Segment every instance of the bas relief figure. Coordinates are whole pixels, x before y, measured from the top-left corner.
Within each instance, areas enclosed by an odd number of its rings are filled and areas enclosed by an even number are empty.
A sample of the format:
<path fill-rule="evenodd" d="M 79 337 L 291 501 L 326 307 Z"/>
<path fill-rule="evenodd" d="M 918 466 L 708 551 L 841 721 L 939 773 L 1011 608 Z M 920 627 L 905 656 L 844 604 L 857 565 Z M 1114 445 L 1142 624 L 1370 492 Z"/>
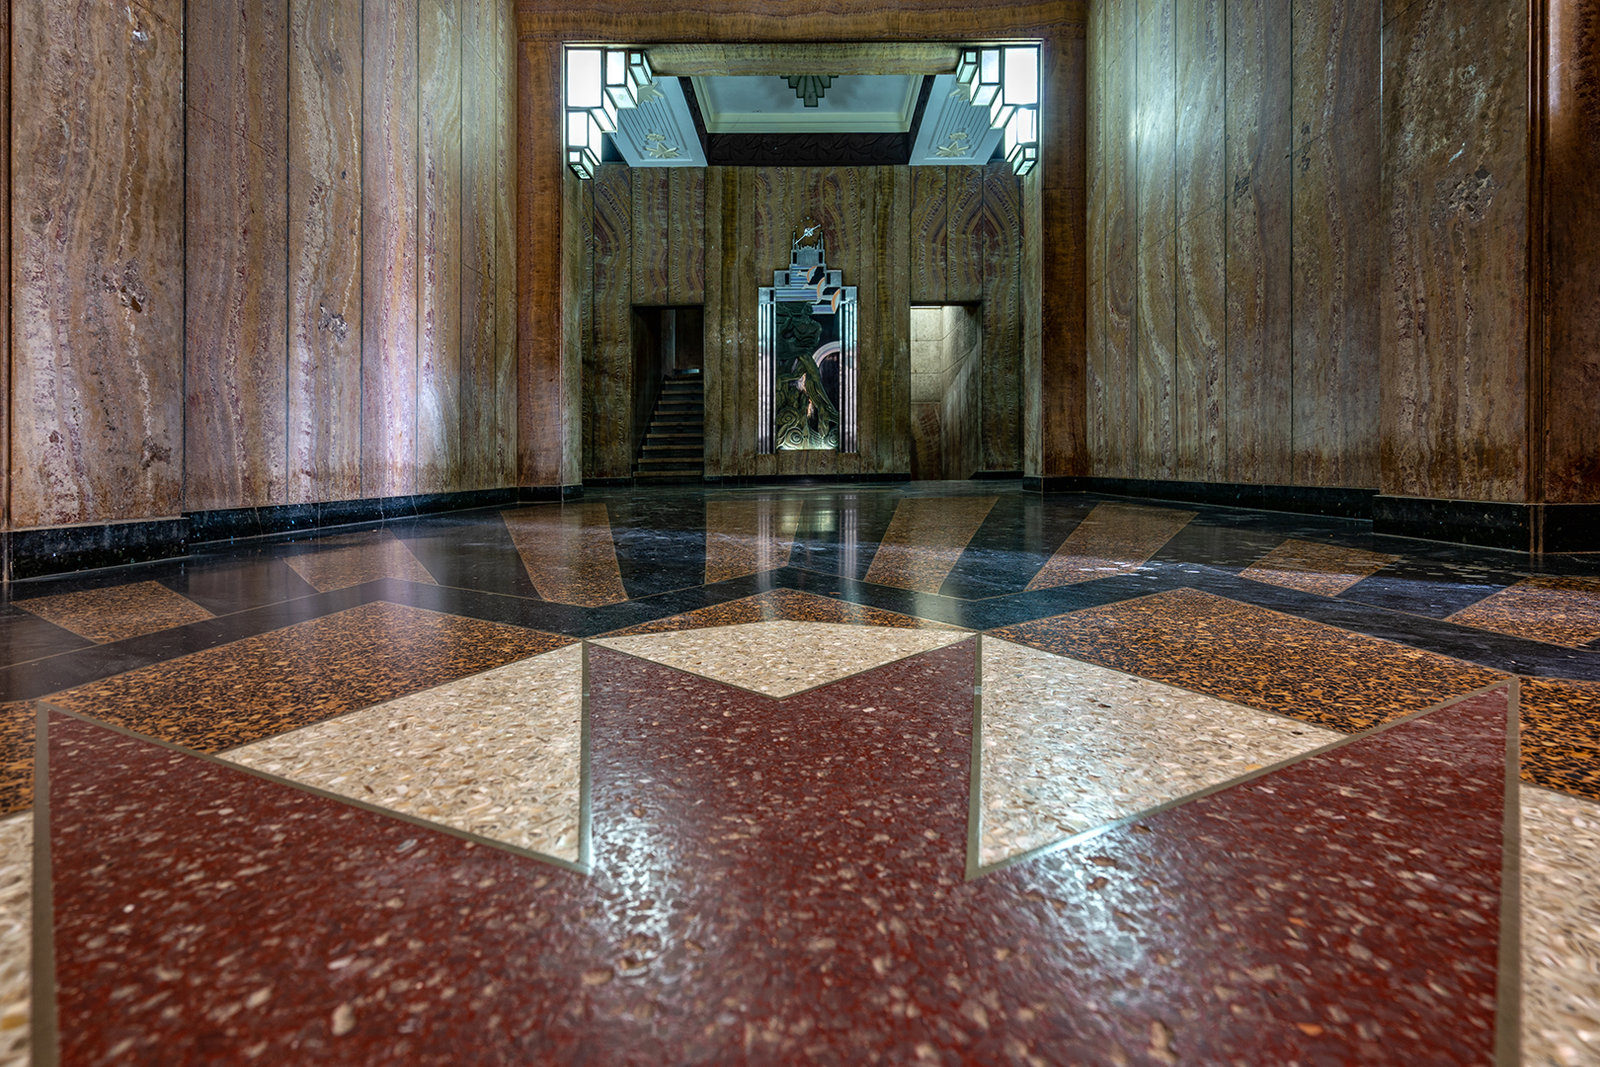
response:
<path fill-rule="evenodd" d="M 822 226 L 807 216 L 793 232 L 790 268 L 775 272 L 773 287 L 760 288 L 760 329 L 761 422 L 757 441 L 762 452 L 799 449 L 855 452 L 855 286 L 843 286 L 840 272 L 827 269 Z"/>

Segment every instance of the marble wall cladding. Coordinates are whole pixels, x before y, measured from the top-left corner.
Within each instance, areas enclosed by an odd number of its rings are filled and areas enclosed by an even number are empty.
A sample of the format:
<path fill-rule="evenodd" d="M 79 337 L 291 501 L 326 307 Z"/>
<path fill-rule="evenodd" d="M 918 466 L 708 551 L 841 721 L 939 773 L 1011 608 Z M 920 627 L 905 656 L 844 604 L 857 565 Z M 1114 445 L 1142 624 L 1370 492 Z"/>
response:
<path fill-rule="evenodd" d="M 1091 160 L 1089 217 L 1104 241 L 1100 298 L 1089 305 L 1092 372 L 1089 473 L 1109 477 L 1352 486 L 1377 485 L 1377 295 L 1379 142 L 1377 94 L 1378 6 L 1343 0 L 1331 5 L 1285 0 L 1146 0 L 1103 5 L 1095 27 L 1100 57 L 1089 78 L 1099 101 L 1100 161 Z M 1302 150 L 1291 173 L 1291 150 Z"/>
<path fill-rule="evenodd" d="M 1112 477 L 1137 477 L 1138 463 L 1134 440 L 1137 429 L 1136 390 L 1134 386 L 1137 335 L 1134 329 L 1138 293 L 1137 222 L 1137 145 L 1124 133 L 1134 92 L 1133 77 L 1135 61 L 1130 48 L 1107 49 L 1113 57 L 1102 75 L 1105 87 L 1105 274 L 1103 299 L 1089 306 L 1089 335 L 1096 334 L 1095 317 L 1100 316 L 1104 345 L 1089 354 L 1091 359 L 1099 357 L 1101 397 L 1089 414 L 1092 421 L 1103 420 L 1102 447 L 1090 449 L 1091 472 Z M 1116 10 L 1108 8 L 1108 36 L 1117 25 Z"/>
<path fill-rule="evenodd" d="M 287 374 L 286 271 L 288 248 L 286 161 L 288 156 L 287 89 L 288 10 L 285 1 L 232 0 L 194 6 L 188 10 L 186 62 L 185 335 L 184 509 L 199 510 L 285 504 L 287 500 L 286 402 Z"/>
<path fill-rule="evenodd" d="M 1022 379 L 1021 320 L 1022 201 L 1020 184 L 1008 163 L 991 163 L 986 167 L 983 217 L 983 350 L 980 362 L 981 380 L 982 469 L 990 471 L 1017 471 L 1021 469 L 1021 398 L 1026 386 Z M 1082 292 L 1081 276 L 1075 289 Z M 1065 338 L 1057 338 L 1057 343 L 1067 343 Z"/>
<path fill-rule="evenodd" d="M 498 64 L 495 57 L 496 0 L 463 0 L 461 63 L 461 336 L 460 419 L 461 489 L 481 489 L 510 484 L 499 477 L 496 383 L 498 321 L 496 312 L 497 158 Z"/>
<path fill-rule="evenodd" d="M 494 378 L 494 472 L 497 485 L 514 485 L 520 482 L 519 446 L 518 249 L 517 209 L 518 163 L 517 141 L 519 124 L 516 108 L 518 80 L 518 48 L 510 0 L 496 0 L 497 36 L 491 48 L 499 64 L 495 86 L 495 269 L 494 276 L 496 331 Z"/>
<path fill-rule="evenodd" d="M 5 58 L 0 75 L 0 114 L 8 117 L 0 132 L 0 195 L 7 206 L 0 214 L 0 263 L 11 264 L 10 230 L 11 226 L 11 123 L 10 62 L 11 16 L 8 4 L 0 8 L 0 56 Z M 9 443 L 10 437 L 11 295 L 9 282 L 0 285 L 0 333 L 0 396 L 8 401 L 0 406 L 0 531 L 9 526 Z"/>
<path fill-rule="evenodd" d="M 955 303 L 980 301 L 983 293 L 982 262 L 982 246 L 978 228 L 984 200 L 983 169 L 976 167 L 951 167 L 946 169 L 946 217 L 947 277 L 946 300 Z"/>
<path fill-rule="evenodd" d="M 1448 4 L 1423 0 L 1401 10 L 1385 28 L 1383 199 L 1390 237 L 1382 268 L 1384 383 L 1382 484 L 1386 492 L 1404 495 L 1496 500 L 1527 500 L 1527 275 L 1526 270 L 1527 10 L 1480 2 Z"/>
<path fill-rule="evenodd" d="M 672 244 L 693 241 L 693 234 L 680 234 L 672 229 L 670 177 L 673 171 L 665 168 L 638 168 L 630 170 L 633 188 L 632 211 L 631 276 L 625 264 L 621 269 L 624 277 L 632 277 L 632 303 L 643 305 L 665 305 L 669 303 L 669 250 Z"/>
<path fill-rule="evenodd" d="M 1600 499 L 1600 449 L 1593 429 L 1600 424 L 1600 262 L 1594 254 L 1594 235 L 1600 227 L 1600 193 L 1593 178 L 1600 169 L 1600 4 L 1593 0 L 1568 0 L 1549 5 L 1547 96 L 1544 109 L 1543 173 L 1546 217 L 1551 223 L 1543 236 L 1548 266 L 1543 293 L 1546 339 L 1543 403 L 1546 439 L 1542 475 L 1544 499 L 1554 502 L 1592 502 Z"/>
<path fill-rule="evenodd" d="M 182 508 L 183 365 L 183 31 L 176 11 L 155 15 L 143 6 L 14 4 L 11 43 L 11 322 L 11 521 L 15 528 L 176 515 Z"/>
<path fill-rule="evenodd" d="M 705 274 L 704 236 L 706 226 L 705 203 L 705 170 L 700 168 L 669 170 L 669 215 L 674 232 L 680 238 L 669 243 L 667 303 L 677 306 L 701 304 L 704 299 Z"/>
<path fill-rule="evenodd" d="M 634 211 L 632 199 L 633 169 L 620 165 L 605 165 L 588 185 L 592 198 L 592 282 L 590 288 L 593 317 L 592 343 L 584 349 L 583 430 L 585 478 L 623 478 L 632 474 L 633 426 L 624 413 L 633 410 L 632 286 L 633 270 L 632 238 Z"/>
<path fill-rule="evenodd" d="M 945 302 L 947 289 L 947 255 L 946 232 L 947 222 L 946 167 L 915 167 L 911 176 L 911 300 L 913 304 L 939 304 Z"/>
<path fill-rule="evenodd" d="M 287 499 L 291 504 L 361 497 L 362 221 L 362 154 L 363 29 L 360 6 L 333 0 L 292 0 L 289 14 L 288 117 L 288 279 Z"/>
<path fill-rule="evenodd" d="M 424 0 L 399 0 L 393 7 L 377 4 L 364 6 L 363 127 L 363 234 L 362 491 L 368 497 L 415 493 L 415 443 L 417 408 L 418 275 L 417 270 L 418 194 L 418 5 Z"/>
<path fill-rule="evenodd" d="M 420 0 L 418 11 L 416 234 L 417 306 L 414 491 L 423 494 L 463 489 L 461 445 L 462 315 L 462 80 L 461 0 Z"/>
<path fill-rule="evenodd" d="M 1379 216 L 1378 109 L 1370 104 L 1330 130 L 1329 135 L 1299 146 L 1292 161 L 1292 265 L 1293 347 L 1292 474 L 1295 484 L 1365 487 L 1378 484 L 1378 425 L 1379 317 L 1376 296 L 1382 250 L 1381 232 L 1371 221 Z"/>
<path fill-rule="evenodd" d="M 1289 0 L 1232 0 L 1227 7 L 1227 93 L 1225 113 L 1225 261 L 1226 321 L 1224 348 L 1226 362 L 1227 464 L 1225 482 L 1290 483 L 1291 397 L 1290 179 L 1289 152 L 1291 137 Z"/>

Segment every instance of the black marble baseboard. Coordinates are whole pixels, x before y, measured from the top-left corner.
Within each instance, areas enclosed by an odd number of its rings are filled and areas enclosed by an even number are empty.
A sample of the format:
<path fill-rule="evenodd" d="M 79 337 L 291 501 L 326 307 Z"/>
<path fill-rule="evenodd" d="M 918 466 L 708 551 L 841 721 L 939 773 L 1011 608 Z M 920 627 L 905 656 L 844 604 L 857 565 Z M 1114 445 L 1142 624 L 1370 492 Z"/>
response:
<path fill-rule="evenodd" d="M 189 525 L 188 540 L 192 546 L 247 538 L 315 530 L 332 527 L 384 521 L 479 507 L 504 506 L 516 502 L 517 494 L 512 488 L 463 492 L 345 500 L 291 505 L 195 512 L 185 515 Z"/>
<path fill-rule="evenodd" d="M 5 533 L 6 579 L 18 580 L 54 574 L 154 561 L 183 555 L 187 550 L 189 524 L 183 517 L 149 521 L 18 530 Z"/>
<path fill-rule="evenodd" d="M 16 530 L 3 535 L 6 581 L 181 557 L 195 548 L 241 540 L 394 520 L 475 508 L 507 506 L 522 500 L 559 499 L 582 489 L 575 486 L 538 490 L 500 489 L 192 512 L 177 518 L 150 521 Z"/>
<path fill-rule="evenodd" d="M 1023 479 L 1025 490 L 1048 492 L 1082 492 L 1254 509 L 1361 519 L 1370 518 L 1377 490 L 1282 485 L 1084 477 L 1030 478 Z"/>
<path fill-rule="evenodd" d="M 1600 552 L 1600 504 L 1561 504 L 1447 500 L 1393 496 L 1377 496 L 1373 509 L 1374 532 L 1534 553 Z"/>
<path fill-rule="evenodd" d="M 737 476 L 705 476 L 703 484 L 724 487 L 749 487 L 775 485 L 851 484 L 882 484 L 903 483 L 911 481 L 909 472 L 902 473 L 781 475 Z"/>
<path fill-rule="evenodd" d="M 523 486 L 516 490 L 516 502 L 546 502 L 573 499 L 581 497 L 584 491 L 583 483 L 557 486 Z"/>

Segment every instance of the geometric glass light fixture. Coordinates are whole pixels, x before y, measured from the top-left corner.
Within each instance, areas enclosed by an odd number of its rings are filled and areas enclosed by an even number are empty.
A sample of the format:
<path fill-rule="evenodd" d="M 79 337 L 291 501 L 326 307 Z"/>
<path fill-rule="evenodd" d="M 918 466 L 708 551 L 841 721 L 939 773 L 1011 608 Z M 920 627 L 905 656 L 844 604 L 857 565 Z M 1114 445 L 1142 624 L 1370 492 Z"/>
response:
<path fill-rule="evenodd" d="M 603 135 L 616 131 L 618 109 L 637 106 L 641 89 L 653 81 L 653 72 L 648 57 L 643 51 L 614 48 L 567 48 L 564 91 L 566 160 L 581 179 L 591 179 L 599 164 Z"/>
<path fill-rule="evenodd" d="M 956 71 L 958 82 L 967 89 L 972 107 L 988 108 L 991 128 L 1003 130 L 1005 156 L 1019 177 L 1028 173 L 1038 162 L 1039 50 L 1036 45 L 963 48 Z"/>

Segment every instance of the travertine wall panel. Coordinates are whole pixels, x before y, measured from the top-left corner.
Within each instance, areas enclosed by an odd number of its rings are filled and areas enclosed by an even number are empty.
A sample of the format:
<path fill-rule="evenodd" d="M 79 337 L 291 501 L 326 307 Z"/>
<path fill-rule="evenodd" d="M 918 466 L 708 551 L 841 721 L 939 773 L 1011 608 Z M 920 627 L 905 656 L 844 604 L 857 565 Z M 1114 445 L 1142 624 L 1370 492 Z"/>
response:
<path fill-rule="evenodd" d="M 1543 297 L 1545 338 L 1541 402 L 1546 428 L 1542 451 L 1536 443 L 1535 462 L 1542 463 L 1540 490 L 1546 500 L 1563 503 L 1600 501 L 1600 303 L 1600 258 L 1596 254 L 1595 234 L 1600 232 L 1600 191 L 1594 178 L 1600 171 L 1600 4 L 1593 0 L 1551 0 L 1544 156 L 1547 275 Z"/>
<path fill-rule="evenodd" d="M 361 495 L 362 219 L 362 23 L 360 7 L 337 0 L 291 0 L 289 15 L 288 110 L 288 277 L 287 503 L 357 498 Z"/>
<path fill-rule="evenodd" d="M 1528 487 L 1527 422 L 1527 24 L 1525 10 L 1493 3 L 1417 0 L 1386 26 L 1383 193 L 1389 239 L 1382 267 L 1384 373 L 1382 483 L 1385 493 L 1481 500 L 1525 500 Z"/>
<path fill-rule="evenodd" d="M 1109 477 L 1367 487 L 1377 485 L 1378 278 L 1379 138 L 1376 70 L 1381 5 L 1345 0 L 1330 4 L 1283 0 L 1105 0 L 1092 6 L 1090 35 L 1102 57 L 1089 74 L 1103 132 L 1098 156 L 1090 154 L 1092 239 L 1103 232 L 1104 251 L 1090 254 L 1088 284 L 1092 367 L 1088 473 Z"/>
<path fill-rule="evenodd" d="M 13 527 L 109 522 L 179 514 L 182 508 L 183 398 L 183 28 L 178 4 L 161 4 L 157 15 L 140 6 L 27 3 L 12 5 L 11 198 L 11 517 Z"/>

